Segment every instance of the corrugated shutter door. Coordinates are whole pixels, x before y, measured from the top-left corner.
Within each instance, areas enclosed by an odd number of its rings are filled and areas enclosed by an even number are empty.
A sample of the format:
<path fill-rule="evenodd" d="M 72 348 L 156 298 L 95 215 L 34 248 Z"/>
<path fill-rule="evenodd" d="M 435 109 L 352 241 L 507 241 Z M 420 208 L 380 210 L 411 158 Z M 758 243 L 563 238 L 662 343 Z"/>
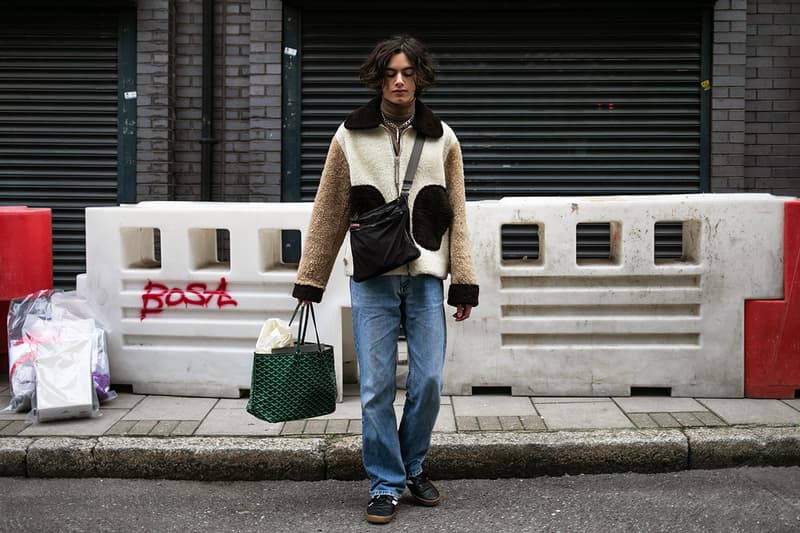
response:
<path fill-rule="evenodd" d="M 54 287 L 74 288 L 76 275 L 85 271 L 85 241 L 84 208 L 117 203 L 117 55 L 118 23 L 115 14 L 103 15 L 99 9 L 80 10 L 72 6 L 58 13 L 33 7 L 9 10 L 0 21 L 0 203 L 6 205 L 23 205 L 52 208 L 53 215 Z"/>
<path fill-rule="evenodd" d="M 371 96 L 358 82 L 358 67 L 373 43 L 401 27 L 427 41 L 439 63 L 440 80 L 423 98 L 455 130 L 463 146 L 468 198 L 474 200 L 508 196 L 684 193 L 700 191 L 700 113 L 701 9 L 615 9 L 605 7 L 599 10 L 575 9 L 568 11 L 472 11 L 468 10 L 348 11 L 302 10 L 302 80 L 301 197 L 306 200 L 313 199 L 331 134 L 347 113 Z"/>

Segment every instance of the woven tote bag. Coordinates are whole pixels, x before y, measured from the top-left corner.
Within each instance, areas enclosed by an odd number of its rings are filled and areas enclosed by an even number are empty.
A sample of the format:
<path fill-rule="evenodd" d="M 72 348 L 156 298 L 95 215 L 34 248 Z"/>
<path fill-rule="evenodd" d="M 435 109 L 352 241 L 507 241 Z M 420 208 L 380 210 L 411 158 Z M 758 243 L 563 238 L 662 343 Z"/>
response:
<path fill-rule="evenodd" d="M 290 322 L 294 320 L 298 310 L 302 307 L 300 314 L 299 335 L 295 346 L 273 350 L 271 354 L 254 354 L 250 395 L 246 408 L 247 412 L 258 418 L 272 423 L 309 418 L 335 412 L 337 393 L 333 347 L 320 343 L 312 305 L 301 306 L 299 302 Z M 316 336 L 316 343 L 305 343 L 305 337 L 310 315 Z"/>

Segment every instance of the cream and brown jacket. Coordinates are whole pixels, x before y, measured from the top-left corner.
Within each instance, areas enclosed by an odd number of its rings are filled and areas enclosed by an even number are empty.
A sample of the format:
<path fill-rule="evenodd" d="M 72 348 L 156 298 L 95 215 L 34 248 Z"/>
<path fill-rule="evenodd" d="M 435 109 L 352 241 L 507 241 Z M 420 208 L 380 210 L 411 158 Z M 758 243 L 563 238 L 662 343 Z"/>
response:
<path fill-rule="evenodd" d="M 462 157 L 458 140 L 451 129 L 417 99 L 412 125 L 401 134 L 399 157 L 395 155 L 392 140 L 381 120 L 379 96 L 365 106 L 354 111 L 338 129 L 331 143 L 319 185 L 293 294 L 298 299 L 320 302 L 340 247 L 348 231 L 350 217 L 367 211 L 397 197 L 417 133 L 422 132 L 426 137 L 419 163 L 408 198 L 411 215 L 411 234 L 421 253 L 419 258 L 386 274 L 420 275 L 427 274 L 443 279 L 451 275 L 448 303 L 477 305 L 479 291 L 472 263 L 465 216 L 465 193 Z M 352 275 L 352 263 L 347 247 L 346 272 Z"/>

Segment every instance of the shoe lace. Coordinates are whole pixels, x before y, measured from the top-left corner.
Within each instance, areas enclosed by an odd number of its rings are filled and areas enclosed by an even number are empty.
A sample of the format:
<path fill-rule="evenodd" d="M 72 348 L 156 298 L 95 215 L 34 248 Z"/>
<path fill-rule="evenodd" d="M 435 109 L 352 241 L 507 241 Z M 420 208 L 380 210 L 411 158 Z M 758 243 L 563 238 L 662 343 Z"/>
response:
<path fill-rule="evenodd" d="M 411 484 L 420 485 L 425 483 L 429 481 L 429 479 L 428 475 L 424 472 L 423 472 L 418 475 L 410 478 L 409 478 L 408 482 Z"/>
<path fill-rule="evenodd" d="M 392 496 L 386 495 L 378 495 L 372 497 L 367 507 L 372 507 L 384 503 L 391 503 L 393 506 L 397 504 L 398 500 Z"/>

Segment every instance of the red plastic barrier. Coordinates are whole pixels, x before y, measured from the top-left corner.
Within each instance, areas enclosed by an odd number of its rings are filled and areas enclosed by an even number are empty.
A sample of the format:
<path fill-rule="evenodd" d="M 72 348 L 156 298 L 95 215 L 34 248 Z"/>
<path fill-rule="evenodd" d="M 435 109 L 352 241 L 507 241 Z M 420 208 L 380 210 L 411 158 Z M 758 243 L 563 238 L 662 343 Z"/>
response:
<path fill-rule="evenodd" d="M 749 398 L 796 398 L 800 392 L 800 201 L 790 201 L 785 204 L 784 223 L 784 300 L 751 300 L 745 302 L 745 396 Z"/>
<path fill-rule="evenodd" d="M 0 207 L 0 365 L 0 374 L 4 374 L 8 371 L 6 319 L 10 300 L 43 289 L 49 289 L 53 287 L 51 209 L 29 208 L 20 205 L 12 207 Z"/>

